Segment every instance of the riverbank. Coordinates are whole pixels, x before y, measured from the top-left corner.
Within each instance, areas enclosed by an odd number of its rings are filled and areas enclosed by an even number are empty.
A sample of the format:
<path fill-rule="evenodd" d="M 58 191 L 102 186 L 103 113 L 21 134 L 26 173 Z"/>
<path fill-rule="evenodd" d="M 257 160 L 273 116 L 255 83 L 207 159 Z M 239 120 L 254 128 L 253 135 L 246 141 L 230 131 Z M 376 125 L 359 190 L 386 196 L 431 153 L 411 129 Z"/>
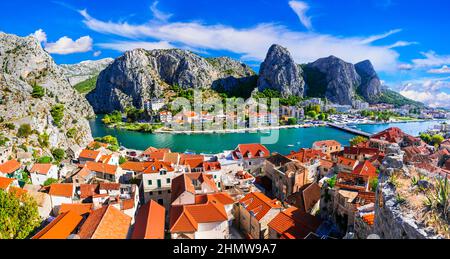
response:
<path fill-rule="evenodd" d="M 224 134 L 247 133 L 251 133 L 268 131 L 272 130 L 289 129 L 310 128 L 317 127 L 324 127 L 328 125 L 324 123 L 322 124 L 307 124 L 291 125 L 275 126 L 263 127 L 253 128 L 231 129 L 216 130 L 190 131 L 183 131 L 171 130 L 166 128 L 162 128 L 154 131 L 154 133 L 169 134 L 183 134 L 187 135 L 196 134 Z"/>

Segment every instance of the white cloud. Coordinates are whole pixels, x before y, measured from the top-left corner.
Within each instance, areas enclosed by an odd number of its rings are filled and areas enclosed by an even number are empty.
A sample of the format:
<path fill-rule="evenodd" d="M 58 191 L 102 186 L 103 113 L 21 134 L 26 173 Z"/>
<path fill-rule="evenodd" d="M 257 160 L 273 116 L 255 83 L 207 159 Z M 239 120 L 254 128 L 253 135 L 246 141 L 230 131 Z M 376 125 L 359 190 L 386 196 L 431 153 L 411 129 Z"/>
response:
<path fill-rule="evenodd" d="M 427 51 L 429 52 L 424 52 L 420 53 L 426 58 L 418 59 L 414 59 L 412 62 L 418 67 L 432 67 L 445 65 L 450 64 L 450 55 L 444 55 L 444 56 L 436 54 L 434 51 Z"/>
<path fill-rule="evenodd" d="M 397 69 L 399 53 L 387 46 L 377 46 L 369 44 L 378 39 L 387 37 L 401 30 L 393 30 L 385 34 L 368 37 L 344 37 L 308 32 L 293 31 L 283 26 L 275 24 L 259 24 L 253 27 L 245 28 L 238 28 L 222 25 L 207 25 L 197 22 L 178 22 L 131 24 L 124 22 L 101 21 L 89 15 L 85 9 L 79 13 L 84 17 L 83 21 L 88 28 L 99 33 L 115 35 L 130 39 L 126 41 L 100 44 L 105 48 L 112 48 L 118 50 L 131 49 L 124 44 L 133 44 L 137 40 L 150 38 L 154 41 L 161 42 L 175 46 L 181 46 L 192 49 L 205 50 L 224 50 L 239 54 L 244 61 L 263 61 L 268 49 L 273 44 L 280 44 L 288 48 L 298 63 L 312 62 L 320 58 L 331 55 L 337 56 L 349 62 L 355 63 L 367 59 L 371 60 L 377 70 L 384 71 L 393 71 Z"/>
<path fill-rule="evenodd" d="M 40 29 L 31 34 L 31 36 L 35 37 L 40 43 L 45 42 L 47 42 L 47 36 L 45 32 L 41 29 Z"/>
<path fill-rule="evenodd" d="M 157 6 L 159 3 L 159 1 L 155 1 L 150 8 L 155 19 L 161 21 L 165 22 L 169 20 L 169 18 L 173 16 L 173 14 L 167 13 L 165 13 L 161 11 L 157 8 Z"/>
<path fill-rule="evenodd" d="M 311 19 L 310 17 L 306 15 L 306 13 L 309 9 L 310 8 L 308 4 L 306 2 L 300 1 L 291 1 L 290 0 L 289 5 L 297 15 L 299 17 L 300 21 L 308 30 L 312 30 L 312 26 Z"/>
<path fill-rule="evenodd" d="M 59 54 L 63 55 L 75 53 L 82 53 L 87 52 L 92 50 L 93 42 L 92 38 L 89 36 L 85 36 L 78 39 L 74 41 L 74 40 L 66 36 L 65 36 L 60 38 L 60 39 L 53 43 L 46 43 L 45 46 L 45 50 L 52 54 Z"/>
<path fill-rule="evenodd" d="M 397 42 L 387 47 L 391 48 L 395 48 L 408 46 L 418 44 L 417 42 L 400 41 L 399 41 L 397 41 Z"/>
<path fill-rule="evenodd" d="M 401 29 L 394 29 L 382 34 L 376 35 L 371 36 L 366 38 L 361 41 L 362 44 L 367 44 L 372 43 L 379 40 L 386 38 L 394 34 L 396 34 L 402 31 Z"/>
<path fill-rule="evenodd" d="M 441 68 L 428 70 L 428 73 L 435 74 L 450 74 L 450 67 L 449 67 L 446 65 L 442 66 Z"/>
<path fill-rule="evenodd" d="M 413 65 L 409 64 L 399 64 L 398 67 L 399 70 L 411 70 L 415 67 Z"/>
<path fill-rule="evenodd" d="M 450 108 L 450 95 L 447 90 L 450 89 L 450 82 L 448 81 L 450 78 L 426 78 L 408 82 L 405 83 L 399 93 L 406 97 L 417 101 L 422 102 L 432 107 L 443 107 Z"/>
<path fill-rule="evenodd" d="M 103 53 L 100 51 L 95 51 L 93 54 L 94 57 L 97 57 L 101 55 Z"/>
<path fill-rule="evenodd" d="M 133 41 L 115 41 L 117 42 L 107 43 L 101 43 L 97 45 L 100 46 L 100 47 L 124 52 L 125 51 L 131 50 L 135 49 L 140 48 L 148 50 L 159 49 L 171 49 L 175 47 L 170 44 L 170 43 L 164 41 L 158 42 Z"/>

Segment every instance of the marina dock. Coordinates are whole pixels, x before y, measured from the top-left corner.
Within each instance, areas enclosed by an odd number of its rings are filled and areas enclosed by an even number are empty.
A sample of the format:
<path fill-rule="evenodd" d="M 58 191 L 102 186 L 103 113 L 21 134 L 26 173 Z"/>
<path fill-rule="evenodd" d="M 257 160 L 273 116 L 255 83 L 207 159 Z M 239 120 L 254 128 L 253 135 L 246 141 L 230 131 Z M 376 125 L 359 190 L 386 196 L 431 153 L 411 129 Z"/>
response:
<path fill-rule="evenodd" d="M 354 129 L 342 124 L 328 123 L 327 125 L 333 128 L 341 130 L 347 132 L 357 135 L 362 136 L 368 138 L 369 138 L 373 135 L 372 134 L 356 129 Z"/>

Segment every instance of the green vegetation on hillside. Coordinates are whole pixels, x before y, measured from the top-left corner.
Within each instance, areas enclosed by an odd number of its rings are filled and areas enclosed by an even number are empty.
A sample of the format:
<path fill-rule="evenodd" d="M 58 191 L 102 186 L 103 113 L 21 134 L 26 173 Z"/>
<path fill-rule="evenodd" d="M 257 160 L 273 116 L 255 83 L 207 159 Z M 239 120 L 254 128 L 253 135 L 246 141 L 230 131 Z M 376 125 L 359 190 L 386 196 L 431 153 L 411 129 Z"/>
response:
<path fill-rule="evenodd" d="M 33 85 L 32 96 L 34 98 L 42 98 L 45 94 L 45 89 L 43 87 L 36 84 Z"/>
<path fill-rule="evenodd" d="M 57 104 L 53 106 L 52 107 L 50 111 L 50 112 L 53 118 L 55 125 L 57 125 L 59 128 L 61 125 L 61 123 L 64 116 L 64 105 L 60 104 Z"/>
<path fill-rule="evenodd" d="M 74 87 L 78 92 L 82 94 L 86 94 L 90 92 L 95 89 L 97 80 L 98 79 L 98 75 L 94 77 L 79 83 L 74 86 Z"/>
<path fill-rule="evenodd" d="M 373 103 L 385 103 L 394 105 L 396 107 L 400 107 L 404 105 L 411 105 L 419 107 L 423 107 L 425 105 L 421 103 L 410 99 L 409 99 L 394 91 L 388 89 L 384 91 L 382 95 L 375 100 L 370 101 Z"/>

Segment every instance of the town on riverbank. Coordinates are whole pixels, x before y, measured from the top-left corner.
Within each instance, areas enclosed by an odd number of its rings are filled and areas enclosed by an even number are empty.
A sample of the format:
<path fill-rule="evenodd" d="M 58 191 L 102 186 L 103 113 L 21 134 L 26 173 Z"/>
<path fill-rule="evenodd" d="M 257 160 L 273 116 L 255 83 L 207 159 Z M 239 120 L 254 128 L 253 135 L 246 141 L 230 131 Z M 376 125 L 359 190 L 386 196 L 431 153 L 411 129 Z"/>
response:
<path fill-rule="evenodd" d="M 20 202 L 28 209 L 27 219 L 11 219 L 17 221 L 10 230 L 1 232 L 15 238 L 52 239 L 310 239 L 423 238 L 449 238 L 448 225 L 448 204 L 450 169 L 450 139 L 445 139 L 450 130 L 446 123 L 432 136 L 414 137 L 403 132 L 398 128 L 390 128 L 369 137 L 355 136 L 347 147 L 334 140 L 315 141 L 312 146 L 282 154 L 271 151 L 262 144 L 239 144 L 235 149 L 215 154 L 176 153 L 167 148 L 150 147 L 144 151 L 132 150 L 120 146 L 116 138 L 112 136 L 99 137 L 85 147 L 66 153 L 57 151 L 48 156 L 23 158 L 6 140 L 2 141 L 0 165 L 0 194 L 2 198 Z"/>

